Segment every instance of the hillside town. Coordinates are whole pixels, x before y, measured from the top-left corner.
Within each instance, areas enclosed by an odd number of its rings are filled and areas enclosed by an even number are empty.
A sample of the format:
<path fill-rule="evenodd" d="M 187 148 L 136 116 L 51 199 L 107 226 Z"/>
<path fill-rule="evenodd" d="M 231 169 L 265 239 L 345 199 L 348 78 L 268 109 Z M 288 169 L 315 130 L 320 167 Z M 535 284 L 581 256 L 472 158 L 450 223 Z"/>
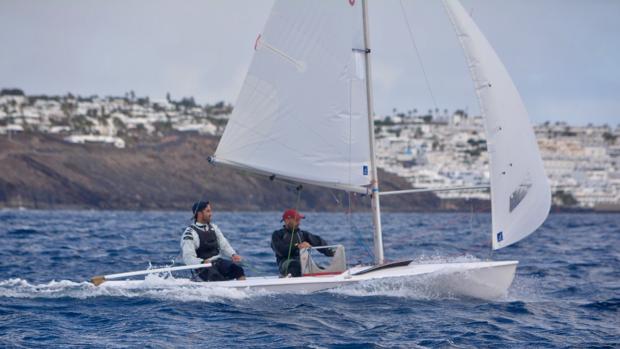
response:
<path fill-rule="evenodd" d="M 211 105 L 200 106 L 191 98 L 183 98 L 178 101 L 172 100 L 169 95 L 163 100 L 151 100 L 147 97 L 136 97 L 132 91 L 121 97 L 109 97 L 101 98 L 97 96 L 82 97 L 69 94 L 62 96 L 26 96 L 20 89 L 5 89 L 0 92 L 0 134 L 9 135 L 16 132 L 39 132 L 62 135 L 67 142 L 76 143 L 95 142 L 108 143 L 120 148 L 124 148 L 128 139 L 146 136 L 162 136 L 165 132 L 174 130 L 182 132 L 194 131 L 203 134 L 215 135 L 221 134 L 233 107 L 222 102 Z"/>
<path fill-rule="evenodd" d="M 33 132 L 56 134 L 69 143 L 105 143 L 118 148 L 128 147 L 133 140 L 145 137 L 160 137 L 171 131 L 196 133 L 216 136 L 221 135 L 233 106 L 222 102 L 211 105 L 199 105 L 192 97 L 175 100 L 168 95 L 165 100 L 152 100 L 147 97 L 137 97 L 133 91 L 119 97 L 79 96 L 68 94 L 61 96 L 29 96 L 19 89 L 5 89 L 0 92 L 0 137 L 10 137 L 16 133 Z M 406 179 L 416 188 L 439 188 L 489 185 L 488 157 L 482 117 L 468 115 L 463 109 L 452 112 L 435 108 L 420 114 L 415 108 L 404 113 L 394 109 L 392 115 L 375 117 L 375 126 L 378 162 L 380 167 Z M 618 209 L 620 202 L 620 125 L 598 125 L 576 126 L 560 122 L 552 123 L 535 124 L 535 130 L 547 174 L 551 182 L 554 204 L 567 207 L 602 209 Z M 463 190 L 437 193 L 442 198 L 472 198 L 489 199 L 488 190 Z"/>
<path fill-rule="evenodd" d="M 488 185 L 490 178 L 483 121 L 480 116 L 472 117 L 460 109 L 450 115 L 446 112 L 440 115 L 431 111 L 425 116 L 417 116 L 412 112 L 385 117 L 375 121 L 379 166 L 409 180 L 415 188 L 441 188 Z M 572 126 L 561 122 L 553 123 L 545 122 L 534 127 L 547 175 L 550 181 L 555 205 L 605 209 L 617 208 L 620 202 L 620 124 L 613 128 L 607 125 Z M 443 198 L 488 198 L 488 191 L 449 191 L 436 193 Z"/>

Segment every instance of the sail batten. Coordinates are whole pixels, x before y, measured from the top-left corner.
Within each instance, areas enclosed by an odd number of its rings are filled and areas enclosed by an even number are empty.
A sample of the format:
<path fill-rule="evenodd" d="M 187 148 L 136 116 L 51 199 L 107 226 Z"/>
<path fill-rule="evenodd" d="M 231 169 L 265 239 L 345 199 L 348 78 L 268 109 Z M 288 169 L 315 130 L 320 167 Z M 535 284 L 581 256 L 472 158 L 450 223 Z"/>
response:
<path fill-rule="evenodd" d="M 498 249 L 519 241 L 537 229 L 544 221 L 548 215 L 551 203 L 551 193 L 534 133 L 529 120 L 528 114 L 519 94 L 506 69 L 489 43 L 469 15 L 457 0 L 444 0 L 443 2 L 465 53 L 474 84 L 484 122 L 490 161 L 492 214 L 492 249 Z"/>
<path fill-rule="evenodd" d="M 349 191 L 364 192 L 371 181 L 369 172 L 370 158 L 366 104 L 364 61 L 360 59 L 359 49 L 363 47 L 362 7 L 354 2 L 313 1 L 307 2 L 276 1 L 263 32 L 256 40 L 255 53 L 231 117 L 215 153 L 216 158 L 256 172 L 273 174 L 300 182 L 342 188 Z"/>

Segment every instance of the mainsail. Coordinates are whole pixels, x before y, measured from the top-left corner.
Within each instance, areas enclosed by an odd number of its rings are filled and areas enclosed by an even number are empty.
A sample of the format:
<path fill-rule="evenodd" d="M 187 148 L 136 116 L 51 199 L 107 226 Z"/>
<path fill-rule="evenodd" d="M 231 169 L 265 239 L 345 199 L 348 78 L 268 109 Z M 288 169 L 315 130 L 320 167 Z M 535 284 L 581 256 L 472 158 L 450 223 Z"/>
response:
<path fill-rule="evenodd" d="M 498 249 L 519 241 L 537 229 L 544 221 L 548 215 L 551 203 L 551 193 L 536 140 L 524 105 L 518 92 L 506 70 L 493 49 L 472 19 L 457 0 L 444 0 L 444 4 L 465 52 L 478 97 L 482 115 L 484 120 L 488 151 L 490 155 L 492 215 L 492 249 Z"/>
<path fill-rule="evenodd" d="M 215 154 L 215 161 L 268 175 L 295 181 L 356 192 L 366 192 L 371 180 L 370 167 L 369 132 L 367 118 L 365 80 L 365 67 L 362 6 L 354 0 L 344 1 L 276 1 L 263 32 L 256 40 L 255 53 L 233 112 Z"/>
<path fill-rule="evenodd" d="M 368 192 L 372 179 L 370 136 L 368 117 L 363 12 L 361 1 L 343 1 L 317 0 L 313 1 L 276 1 L 263 33 L 256 39 L 254 56 L 235 107 L 215 154 L 215 161 L 278 178 L 356 192 Z M 493 234 L 492 241 L 494 249 L 502 248 L 520 240 L 538 228 L 548 216 L 551 200 L 550 189 L 533 131 L 526 110 L 517 90 L 503 65 L 484 36 L 457 0 L 444 0 L 444 4 L 464 49 L 475 86 L 484 120 L 490 159 Z"/>

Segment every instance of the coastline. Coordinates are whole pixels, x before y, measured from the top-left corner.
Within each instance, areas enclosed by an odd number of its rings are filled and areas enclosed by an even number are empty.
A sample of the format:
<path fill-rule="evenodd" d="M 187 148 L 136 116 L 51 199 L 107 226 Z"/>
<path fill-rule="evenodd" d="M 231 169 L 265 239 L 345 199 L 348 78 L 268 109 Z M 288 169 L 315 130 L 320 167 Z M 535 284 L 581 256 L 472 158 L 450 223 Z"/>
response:
<path fill-rule="evenodd" d="M 297 192 L 293 185 L 250 174 L 236 172 L 224 167 L 210 165 L 205 158 L 215 151 L 218 137 L 188 132 L 173 132 L 159 137 L 134 138 L 125 149 L 120 149 L 108 144 L 95 143 L 75 144 L 65 142 L 61 136 L 39 133 L 24 133 L 10 137 L 0 137 L 0 209 L 89 210 L 181 211 L 200 198 L 209 198 L 216 202 L 220 211 L 241 212 L 278 211 L 285 207 L 296 206 Z M 431 193 L 384 197 L 381 202 L 383 212 L 490 212 L 490 201 L 478 199 L 441 199 Z M 366 196 L 352 195 L 350 205 L 348 195 L 344 192 L 306 185 L 302 191 L 298 206 L 301 210 L 315 212 L 370 211 L 370 199 Z M 380 170 L 381 190 L 410 189 L 411 185 L 403 178 Z M 591 208 L 552 206 L 551 213 L 620 213 L 620 207 Z"/>

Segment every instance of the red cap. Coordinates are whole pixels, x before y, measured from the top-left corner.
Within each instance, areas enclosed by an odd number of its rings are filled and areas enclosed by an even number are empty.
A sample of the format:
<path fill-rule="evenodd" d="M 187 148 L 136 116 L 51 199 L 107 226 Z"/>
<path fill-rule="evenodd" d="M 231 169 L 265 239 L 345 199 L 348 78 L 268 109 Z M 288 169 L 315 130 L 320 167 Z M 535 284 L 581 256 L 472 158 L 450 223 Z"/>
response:
<path fill-rule="evenodd" d="M 282 216 L 282 221 L 283 221 L 289 218 L 294 218 L 301 219 L 305 218 L 305 216 L 299 213 L 297 210 L 293 209 L 289 209 L 285 211 L 284 212 Z"/>

